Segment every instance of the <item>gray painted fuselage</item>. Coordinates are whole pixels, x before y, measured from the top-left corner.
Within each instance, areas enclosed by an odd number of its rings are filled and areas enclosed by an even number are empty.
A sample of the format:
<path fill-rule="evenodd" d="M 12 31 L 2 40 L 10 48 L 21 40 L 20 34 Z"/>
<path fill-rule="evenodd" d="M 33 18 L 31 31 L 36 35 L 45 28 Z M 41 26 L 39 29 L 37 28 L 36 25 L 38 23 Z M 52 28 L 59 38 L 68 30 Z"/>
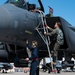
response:
<path fill-rule="evenodd" d="M 29 40 L 29 43 L 30 45 L 33 40 L 37 40 L 38 42 L 38 46 L 40 53 L 39 57 L 40 56 L 43 57 L 48 56 L 48 53 L 47 48 L 45 43 L 40 36 L 36 30 L 36 27 L 41 23 L 41 19 L 39 13 L 35 12 L 31 12 L 25 9 L 20 8 L 12 4 L 11 4 L 7 3 L 9 4 L 5 4 L 1 6 L 0 7 L 0 42 L 6 43 L 8 44 L 18 45 L 22 47 L 25 47 L 25 40 Z M 47 25 L 48 25 L 53 28 L 54 28 L 54 26 L 57 21 L 61 22 L 62 26 L 62 30 L 64 34 L 64 38 L 65 40 L 64 45 L 59 48 L 61 49 L 68 50 L 69 53 L 72 52 L 75 53 L 75 38 L 74 40 L 75 34 L 75 28 L 74 28 L 70 25 L 69 24 L 66 20 L 60 17 L 48 17 L 47 19 L 46 17 Z M 6 57 L 8 60 L 8 57 L 10 61 L 13 61 L 14 57 L 14 56 L 16 53 L 13 54 L 14 50 L 13 52 L 13 48 L 11 51 L 12 51 L 11 53 L 9 49 L 9 51 L 5 49 L 6 50 L 0 50 L 0 56 L 4 62 L 4 58 L 3 60 L 4 57 L 6 62 Z M 57 39 L 52 36 L 50 37 L 51 45 L 50 43 L 50 48 L 52 51 L 55 43 L 54 39 Z M 25 53 L 24 55 L 22 51 L 21 49 L 19 53 L 17 50 L 19 56 L 27 56 L 26 54 L 28 53 L 24 51 Z M 71 55 L 72 53 L 68 55 L 72 56 Z M 12 45 L 8 45 L 10 46 Z M 22 54 L 20 53 L 22 52 Z"/>
<path fill-rule="evenodd" d="M 41 22 L 40 18 L 39 13 L 31 12 L 25 9 L 20 8 L 12 4 L 5 4 L 1 6 L 0 7 L 0 41 L 6 43 L 14 44 L 19 45 L 24 47 L 25 45 L 25 40 L 29 40 L 30 41 L 29 43 L 31 44 L 31 41 L 36 40 L 38 41 L 38 45 L 40 49 L 45 50 L 43 49 L 47 49 L 46 46 L 46 45 L 38 33 L 37 34 L 36 28 L 39 24 Z M 53 27 L 56 21 L 60 21 L 62 23 L 62 27 L 64 34 L 66 43 L 64 43 L 63 48 L 64 49 L 70 48 L 69 49 L 70 51 L 75 52 L 75 46 L 74 48 L 75 43 L 74 36 L 73 38 L 72 35 L 73 33 L 75 37 L 75 31 L 71 29 L 74 29 L 69 27 L 69 23 L 65 20 L 60 17 L 51 17 L 47 19 L 49 19 L 48 21 L 46 18 L 47 22 L 48 25 Z M 54 45 L 50 46 L 53 48 Z M 52 43 L 54 42 L 52 41 L 51 41 Z"/>
<path fill-rule="evenodd" d="M 8 43 L 15 44 L 23 46 L 25 45 L 24 40 L 27 39 L 31 41 L 33 40 L 34 36 L 37 37 L 36 32 L 35 34 L 36 30 L 35 29 L 38 25 L 40 21 L 40 17 L 38 15 L 40 14 L 32 12 L 31 12 L 27 10 L 14 6 L 16 5 L 10 4 L 5 4 L 1 6 L 0 7 L 0 41 L 3 42 Z"/>

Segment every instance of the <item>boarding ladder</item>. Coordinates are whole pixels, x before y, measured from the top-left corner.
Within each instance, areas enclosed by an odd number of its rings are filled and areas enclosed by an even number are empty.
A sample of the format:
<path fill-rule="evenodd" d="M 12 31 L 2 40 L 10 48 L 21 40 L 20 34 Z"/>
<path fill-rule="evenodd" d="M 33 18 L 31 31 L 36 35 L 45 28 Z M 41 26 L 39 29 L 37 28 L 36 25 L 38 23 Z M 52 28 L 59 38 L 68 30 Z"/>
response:
<path fill-rule="evenodd" d="M 48 53 L 49 53 L 50 61 L 52 61 L 51 63 L 52 71 L 53 69 L 53 62 L 51 59 L 50 47 L 49 46 L 51 42 L 50 41 L 50 37 L 46 35 L 44 35 L 44 32 L 48 33 L 48 29 L 46 27 L 47 25 L 45 17 L 42 11 L 39 10 L 38 12 L 41 13 L 39 15 L 41 19 L 39 24 L 36 28 L 37 31 L 45 43 L 47 47 Z"/>

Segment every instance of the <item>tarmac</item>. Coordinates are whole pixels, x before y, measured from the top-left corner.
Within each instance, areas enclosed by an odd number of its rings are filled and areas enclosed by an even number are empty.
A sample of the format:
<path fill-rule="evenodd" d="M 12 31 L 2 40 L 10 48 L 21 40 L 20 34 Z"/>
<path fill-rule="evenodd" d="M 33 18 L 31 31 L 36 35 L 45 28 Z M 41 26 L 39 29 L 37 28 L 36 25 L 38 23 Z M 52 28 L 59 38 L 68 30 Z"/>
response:
<path fill-rule="evenodd" d="M 46 72 L 40 72 L 40 74 L 38 75 L 75 75 L 75 72 L 61 72 L 60 74 L 56 73 L 49 73 L 49 74 Z M 0 75 L 29 75 L 29 71 L 28 73 L 20 72 L 15 72 L 9 73 L 11 72 L 7 73 L 0 73 Z"/>

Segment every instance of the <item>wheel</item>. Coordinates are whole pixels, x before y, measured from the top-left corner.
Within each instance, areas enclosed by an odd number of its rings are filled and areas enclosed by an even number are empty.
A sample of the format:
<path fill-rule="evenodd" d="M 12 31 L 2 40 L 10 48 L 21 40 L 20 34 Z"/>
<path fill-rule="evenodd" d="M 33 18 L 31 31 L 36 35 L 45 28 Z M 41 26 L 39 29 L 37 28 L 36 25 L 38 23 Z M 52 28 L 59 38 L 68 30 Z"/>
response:
<path fill-rule="evenodd" d="M 60 69 L 57 69 L 57 73 L 60 73 Z"/>

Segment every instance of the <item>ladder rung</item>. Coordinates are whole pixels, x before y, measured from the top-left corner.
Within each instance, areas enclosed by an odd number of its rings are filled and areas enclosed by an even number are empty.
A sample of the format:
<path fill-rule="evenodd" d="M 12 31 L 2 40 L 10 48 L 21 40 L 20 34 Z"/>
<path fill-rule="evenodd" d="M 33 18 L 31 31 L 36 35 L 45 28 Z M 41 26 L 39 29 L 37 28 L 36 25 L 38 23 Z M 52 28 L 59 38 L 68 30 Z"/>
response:
<path fill-rule="evenodd" d="M 49 47 L 50 41 L 50 37 L 43 34 L 40 30 L 44 30 L 43 31 L 48 33 L 48 29 L 45 29 L 47 28 L 43 25 L 47 25 L 46 20 L 42 12 L 40 12 L 41 19 L 42 23 L 42 24 L 41 26 L 41 21 L 37 27 L 36 28 L 37 31 L 45 43 L 46 43 L 49 55 L 50 59 L 51 57 L 50 48 Z M 53 66 L 51 62 L 52 68 L 53 71 Z"/>

